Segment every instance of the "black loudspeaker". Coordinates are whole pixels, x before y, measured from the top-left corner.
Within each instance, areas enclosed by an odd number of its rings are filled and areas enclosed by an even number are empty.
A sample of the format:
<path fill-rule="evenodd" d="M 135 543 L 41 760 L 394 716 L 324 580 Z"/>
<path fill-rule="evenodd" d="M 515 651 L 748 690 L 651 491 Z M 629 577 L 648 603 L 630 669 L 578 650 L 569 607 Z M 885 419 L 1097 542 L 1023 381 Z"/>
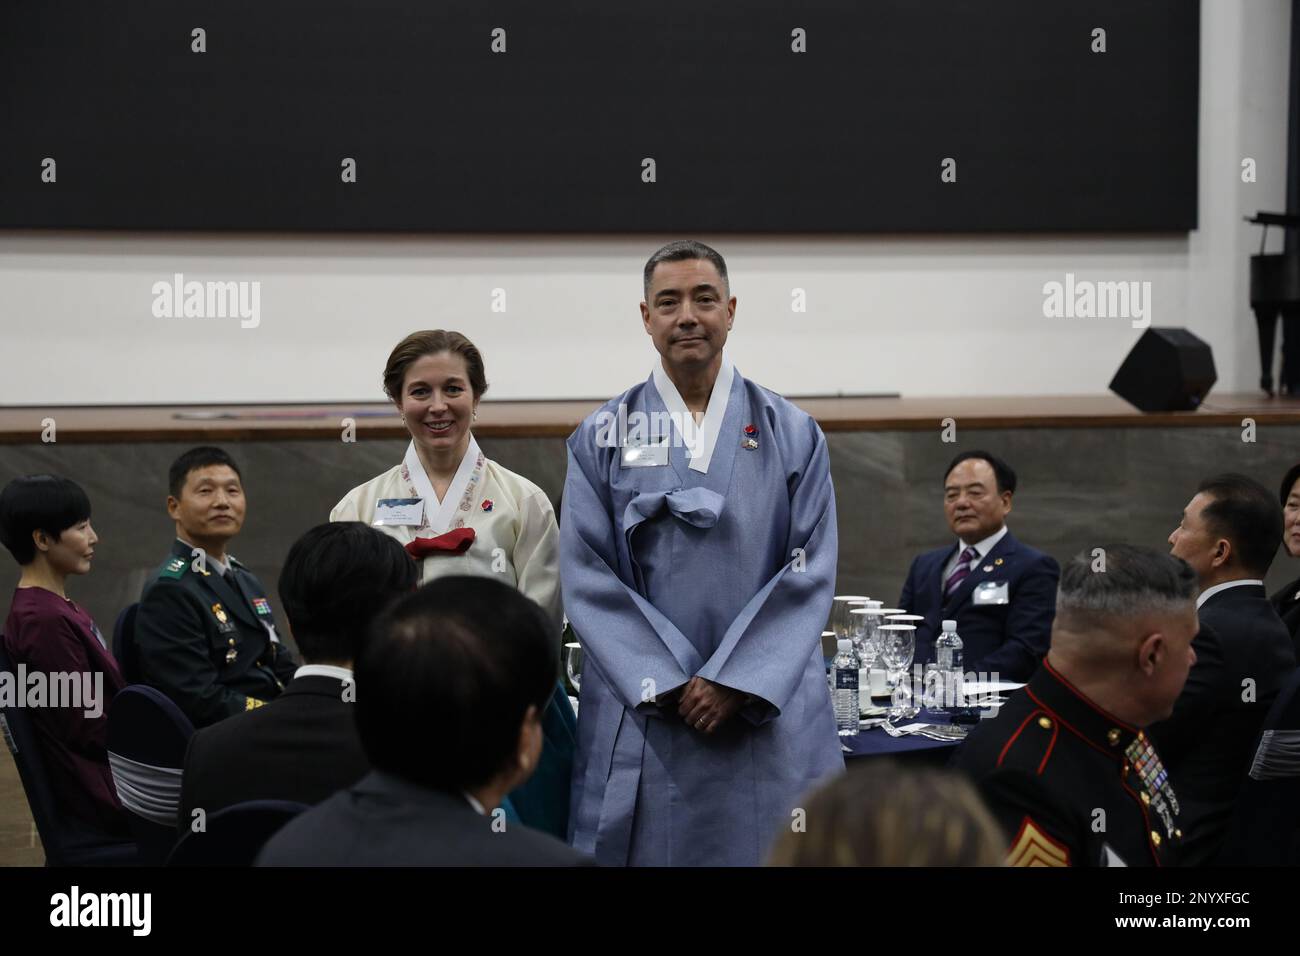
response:
<path fill-rule="evenodd" d="M 1152 327 L 1147 329 L 1134 346 L 1116 373 L 1109 386 L 1112 391 L 1144 412 L 1184 411 L 1196 409 L 1218 379 L 1210 346 L 1200 338 L 1183 328 L 1162 328 Z"/>

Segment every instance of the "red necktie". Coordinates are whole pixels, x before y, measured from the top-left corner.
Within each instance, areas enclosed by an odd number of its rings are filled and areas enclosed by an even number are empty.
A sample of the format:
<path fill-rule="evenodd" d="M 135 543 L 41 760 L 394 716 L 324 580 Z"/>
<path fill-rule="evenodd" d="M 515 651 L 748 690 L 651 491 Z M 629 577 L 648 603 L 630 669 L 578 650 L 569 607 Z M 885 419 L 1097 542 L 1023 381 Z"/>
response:
<path fill-rule="evenodd" d="M 431 538 L 417 538 L 405 545 L 405 549 L 414 559 L 418 560 L 430 555 L 444 554 L 449 555 L 465 554 L 476 538 L 475 530 L 470 528 L 459 528 Z"/>

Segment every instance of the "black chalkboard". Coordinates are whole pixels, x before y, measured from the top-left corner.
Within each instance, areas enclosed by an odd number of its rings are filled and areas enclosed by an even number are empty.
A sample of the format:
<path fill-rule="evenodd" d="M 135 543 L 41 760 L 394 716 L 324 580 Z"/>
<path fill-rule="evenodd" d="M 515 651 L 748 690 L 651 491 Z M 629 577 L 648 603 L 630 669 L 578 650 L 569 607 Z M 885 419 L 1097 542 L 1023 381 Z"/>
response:
<path fill-rule="evenodd" d="M 204 230 L 409 230 L 443 232 L 576 232 L 1181 231 L 1196 227 L 1199 5 L 1191 0 L 1104 0 L 1069 4 L 1039 0 L 656 0 L 644 4 L 615 0 L 313 0 L 131 0 L 27 0 L 0 5 L 0 227 Z M 956 160 L 956 183 L 940 180 L 944 159 Z M 204 29 L 206 52 L 192 52 L 194 28 Z M 343 182 L 346 158 L 356 162 L 356 182 Z M 54 159 L 55 182 L 43 182 L 45 158 Z M 504 30 L 505 53 L 492 51 L 496 28 Z M 1106 52 L 1094 52 L 1096 28 L 1105 30 Z M 806 52 L 794 52 L 796 28 L 804 31 Z M 654 182 L 643 181 L 646 158 L 654 160 Z"/>

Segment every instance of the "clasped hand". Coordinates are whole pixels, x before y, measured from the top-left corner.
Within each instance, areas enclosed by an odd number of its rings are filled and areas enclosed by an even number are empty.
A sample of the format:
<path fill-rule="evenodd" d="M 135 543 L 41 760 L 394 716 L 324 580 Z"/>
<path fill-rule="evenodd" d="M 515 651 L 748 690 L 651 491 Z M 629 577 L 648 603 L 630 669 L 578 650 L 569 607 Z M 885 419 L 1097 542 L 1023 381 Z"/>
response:
<path fill-rule="evenodd" d="M 746 694 L 697 676 L 691 678 L 682 692 L 678 706 L 678 713 L 690 727 L 702 733 L 712 734 L 736 713 L 745 704 Z"/>

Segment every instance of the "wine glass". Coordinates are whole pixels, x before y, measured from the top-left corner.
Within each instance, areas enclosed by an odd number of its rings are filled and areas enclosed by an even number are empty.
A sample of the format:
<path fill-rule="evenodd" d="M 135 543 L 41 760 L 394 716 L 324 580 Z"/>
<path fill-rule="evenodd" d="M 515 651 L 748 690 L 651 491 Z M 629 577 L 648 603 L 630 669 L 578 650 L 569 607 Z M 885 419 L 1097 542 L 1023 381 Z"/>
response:
<path fill-rule="evenodd" d="M 581 645 L 575 641 L 564 645 L 565 667 L 568 679 L 575 692 L 580 694 L 580 688 L 581 672 L 583 664 L 583 653 Z"/>
<path fill-rule="evenodd" d="M 830 626 L 837 640 L 851 639 L 851 620 L 848 613 L 852 608 L 861 606 L 870 599 L 865 596 L 853 595 L 838 595 L 833 598 Z"/>
<path fill-rule="evenodd" d="M 863 667 L 869 669 L 875 664 L 880 652 L 878 628 L 884 621 L 881 609 L 869 607 L 855 607 L 850 610 L 849 615 L 853 622 L 850 628 L 851 636 Z"/>
<path fill-rule="evenodd" d="M 905 670 L 910 669 L 915 649 L 915 626 L 908 624 L 885 624 L 878 628 L 881 645 L 881 658 L 889 673 L 889 681 L 891 688 L 896 687 L 898 682 L 903 679 Z"/>

